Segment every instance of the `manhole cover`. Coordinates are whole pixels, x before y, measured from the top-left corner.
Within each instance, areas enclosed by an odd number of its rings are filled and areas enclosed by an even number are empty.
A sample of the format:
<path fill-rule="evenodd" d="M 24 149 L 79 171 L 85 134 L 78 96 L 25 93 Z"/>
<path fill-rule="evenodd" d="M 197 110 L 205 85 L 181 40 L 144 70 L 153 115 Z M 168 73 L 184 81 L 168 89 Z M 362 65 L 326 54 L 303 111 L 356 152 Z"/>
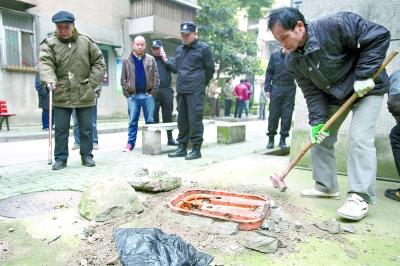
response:
<path fill-rule="evenodd" d="M 72 208 L 76 207 L 79 203 L 82 193 L 74 191 L 47 191 L 45 192 L 39 192 L 24 194 L 16 196 L 11 197 L 0 201 L 0 216 L 11 218 L 19 218 L 49 213 L 53 211 L 58 208 Z"/>

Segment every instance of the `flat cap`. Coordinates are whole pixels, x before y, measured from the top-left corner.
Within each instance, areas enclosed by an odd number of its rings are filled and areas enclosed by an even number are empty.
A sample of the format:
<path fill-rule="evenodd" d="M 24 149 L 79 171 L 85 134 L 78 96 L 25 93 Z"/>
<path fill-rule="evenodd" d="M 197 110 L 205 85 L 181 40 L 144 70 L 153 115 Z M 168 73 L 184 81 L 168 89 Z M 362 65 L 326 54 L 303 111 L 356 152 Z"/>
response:
<path fill-rule="evenodd" d="M 181 31 L 181 33 L 189 33 L 196 32 L 197 28 L 197 25 L 193 22 L 186 22 L 182 23 L 180 27 Z"/>
<path fill-rule="evenodd" d="M 74 23 L 75 19 L 74 15 L 72 13 L 65 11 L 58 11 L 52 18 L 52 22 L 56 24 L 61 23 Z"/>

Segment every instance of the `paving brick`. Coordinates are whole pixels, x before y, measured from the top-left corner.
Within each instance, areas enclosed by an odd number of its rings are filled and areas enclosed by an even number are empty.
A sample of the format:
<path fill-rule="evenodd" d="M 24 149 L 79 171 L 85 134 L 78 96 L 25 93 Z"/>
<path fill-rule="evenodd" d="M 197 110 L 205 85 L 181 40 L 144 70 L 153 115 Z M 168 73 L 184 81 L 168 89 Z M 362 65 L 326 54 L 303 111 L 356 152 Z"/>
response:
<path fill-rule="evenodd" d="M 147 166 L 159 168 L 168 171 L 172 174 L 181 177 L 194 172 L 206 169 L 212 164 L 237 158 L 237 157 L 252 154 L 256 151 L 261 152 L 264 150 L 264 142 L 260 143 L 259 136 L 259 132 L 260 128 L 258 122 L 249 122 L 246 126 L 246 142 L 229 145 L 218 145 L 216 142 L 216 126 L 208 130 L 209 134 L 205 139 L 211 140 L 204 145 L 202 150 L 203 158 L 199 160 L 191 161 L 187 161 L 182 158 L 170 159 L 166 153 L 153 156 L 143 155 L 139 145 L 138 149 L 130 153 L 123 153 L 120 151 L 113 151 L 96 154 L 95 158 L 97 166 L 92 168 L 82 166 L 79 159 L 68 160 L 68 167 L 59 171 L 52 171 L 50 166 L 42 162 L 36 162 L 5 166 L 1 168 L 0 189 L 0 198 L 4 198 L 22 193 L 47 190 L 75 190 L 82 191 L 89 185 L 99 180 L 106 178 L 121 178 L 126 179 L 132 176 L 135 169 L 142 166 Z"/>

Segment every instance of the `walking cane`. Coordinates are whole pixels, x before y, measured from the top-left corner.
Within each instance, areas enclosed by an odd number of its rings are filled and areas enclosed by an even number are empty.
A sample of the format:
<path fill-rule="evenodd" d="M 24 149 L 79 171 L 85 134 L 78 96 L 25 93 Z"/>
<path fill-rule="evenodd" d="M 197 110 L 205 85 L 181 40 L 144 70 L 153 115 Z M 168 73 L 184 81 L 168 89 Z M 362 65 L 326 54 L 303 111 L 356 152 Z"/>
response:
<path fill-rule="evenodd" d="M 49 91 L 49 121 L 48 140 L 48 164 L 51 165 L 52 163 L 52 153 L 53 155 L 52 148 L 52 124 L 53 126 L 52 119 L 53 119 L 52 114 L 52 95 L 53 89 L 54 89 L 52 84 L 47 84 L 47 87 Z"/>

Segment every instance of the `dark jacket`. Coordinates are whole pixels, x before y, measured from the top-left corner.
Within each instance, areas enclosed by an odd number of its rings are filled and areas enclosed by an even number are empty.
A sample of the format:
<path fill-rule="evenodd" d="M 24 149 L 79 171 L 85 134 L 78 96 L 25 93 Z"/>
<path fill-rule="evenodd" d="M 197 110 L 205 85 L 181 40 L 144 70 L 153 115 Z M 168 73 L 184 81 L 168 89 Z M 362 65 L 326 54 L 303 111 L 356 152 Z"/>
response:
<path fill-rule="evenodd" d="M 156 61 L 157 65 L 160 83 L 159 87 L 160 89 L 165 88 L 170 88 L 171 86 L 171 82 L 172 78 L 171 77 L 171 73 L 177 73 L 176 68 L 175 62 L 174 58 L 169 58 L 167 62 L 165 63 L 161 57 L 154 57 Z"/>
<path fill-rule="evenodd" d="M 400 122 L 400 70 L 397 70 L 391 75 L 390 80 L 390 87 L 388 101 L 388 109 L 395 118 L 398 123 Z"/>
<path fill-rule="evenodd" d="M 295 91 L 296 87 L 293 76 L 289 73 L 285 64 L 285 58 L 286 54 L 280 51 L 273 53 L 270 57 L 266 72 L 264 90 L 266 92 L 272 92 L 273 94 L 277 94 L 286 93 L 290 91 Z"/>
<path fill-rule="evenodd" d="M 131 59 L 131 55 L 127 56 L 129 57 L 123 59 L 122 63 L 121 84 L 123 91 L 124 96 L 127 97 L 136 93 L 135 82 L 135 66 Z M 146 89 L 147 93 L 154 95 L 159 86 L 159 78 L 157 66 L 154 57 L 148 54 L 144 54 L 143 63 L 145 71 L 146 77 Z"/>
<path fill-rule="evenodd" d="M 201 91 L 205 92 L 205 88 L 211 80 L 215 70 L 213 56 L 208 46 L 197 40 L 190 45 L 180 45 L 176 51 L 176 59 L 177 79 L 176 83 L 177 93 L 193 93 Z"/>
<path fill-rule="evenodd" d="M 297 50 L 285 56 L 289 72 L 293 74 L 298 84 L 302 90 L 308 106 L 310 124 L 314 125 L 326 122 L 328 118 L 328 105 L 341 105 L 354 91 L 353 86 L 355 81 L 371 78 L 383 62 L 390 42 L 390 32 L 384 27 L 364 19 L 355 13 L 345 12 L 340 12 L 306 24 L 307 34 L 307 41 L 303 51 Z M 368 95 L 385 94 L 388 90 L 389 79 L 385 71 L 375 80 L 376 86 Z"/>
<path fill-rule="evenodd" d="M 35 79 L 35 87 L 37 91 L 38 95 L 38 98 L 39 102 L 38 107 L 45 110 L 49 110 L 49 94 L 48 90 L 46 90 L 45 86 L 41 83 L 40 79 L 39 74 L 36 74 Z"/>

